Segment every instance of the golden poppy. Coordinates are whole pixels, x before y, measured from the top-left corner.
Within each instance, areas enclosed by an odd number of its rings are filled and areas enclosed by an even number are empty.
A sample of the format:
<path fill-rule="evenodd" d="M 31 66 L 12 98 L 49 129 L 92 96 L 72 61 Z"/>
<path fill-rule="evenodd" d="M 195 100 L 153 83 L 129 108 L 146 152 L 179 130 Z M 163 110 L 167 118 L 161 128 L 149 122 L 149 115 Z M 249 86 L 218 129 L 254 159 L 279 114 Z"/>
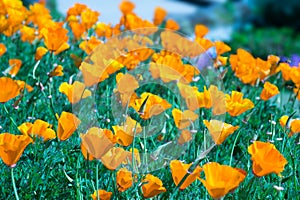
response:
<path fill-rule="evenodd" d="M 117 173 L 116 177 L 116 181 L 118 189 L 120 192 L 124 192 L 125 191 L 133 185 L 133 181 L 132 172 L 129 171 L 125 168 L 121 168 Z"/>
<path fill-rule="evenodd" d="M 77 128 L 78 126 L 81 122 L 74 114 L 67 112 L 65 112 L 63 111 L 59 119 L 58 120 L 57 137 L 61 140 L 67 140 L 74 132 Z"/>
<path fill-rule="evenodd" d="M 0 43 L 0 57 L 7 51 L 6 46 L 2 43 Z M 0 32 L 1 32 L 1 31 L 0 30 Z"/>
<path fill-rule="evenodd" d="M 116 77 L 117 87 L 116 91 L 120 93 L 121 102 L 123 106 L 126 106 L 130 100 L 132 95 L 134 92 L 139 86 L 138 82 L 135 78 L 135 77 L 129 74 L 118 73 Z"/>
<path fill-rule="evenodd" d="M 101 41 L 96 38 L 97 37 L 92 36 L 89 40 L 85 40 L 80 43 L 79 48 L 83 50 L 88 54 L 91 54 L 96 47 L 103 42 L 101 42 Z"/>
<path fill-rule="evenodd" d="M 287 121 L 289 117 L 290 116 L 285 115 L 283 116 L 279 119 L 280 126 L 281 125 L 284 129 L 286 126 Z"/>
<path fill-rule="evenodd" d="M 0 102 L 3 103 L 7 102 L 8 101 L 13 98 L 14 98 L 19 95 L 20 89 L 19 85 L 13 80 L 11 78 L 5 77 L 0 77 Z"/>
<path fill-rule="evenodd" d="M 225 42 L 219 41 L 217 41 L 213 44 L 215 44 L 216 50 L 217 55 L 220 55 L 227 52 L 231 50 L 231 47 L 224 43 Z"/>
<path fill-rule="evenodd" d="M 236 130 L 240 127 L 238 126 L 233 126 L 230 124 L 228 124 L 218 120 L 214 120 L 206 121 L 208 120 L 203 120 L 204 123 L 212 137 L 212 138 L 217 145 L 219 145 L 223 143 L 226 138 Z"/>
<path fill-rule="evenodd" d="M 63 74 L 63 67 L 61 65 L 57 65 L 49 74 L 50 77 L 59 76 L 63 76 L 64 72 Z"/>
<path fill-rule="evenodd" d="M 277 86 L 272 84 L 269 82 L 265 82 L 264 87 L 264 88 L 261 93 L 260 95 L 261 99 L 265 101 L 276 95 L 280 93 Z"/>
<path fill-rule="evenodd" d="M 141 96 L 141 98 L 138 98 L 131 102 L 130 105 L 132 107 L 138 112 L 140 113 L 141 118 L 146 119 L 148 119 L 152 117 L 160 114 L 165 110 L 171 107 L 171 104 L 169 103 L 164 99 L 156 95 L 150 93 L 144 92 Z"/>
<path fill-rule="evenodd" d="M 300 132 L 300 120 L 299 119 L 295 119 L 294 121 L 293 119 L 290 125 L 291 133 L 290 131 L 289 137 L 290 137 L 295 134 Z"/>
<path fill-rule="evenodd" d="M 265 142 L 257 141 L 254 142 L 248 147 L 248 151 L 251 155 L 251 159 L 253 162 L 252 170 L 255 175 L 259 177 L 267 175 L 273 173 L 279 174 L 284 170 L 284 166 L 287 164 L 287 160 L 284 157 L 276 148 L 273 144 Z"/>
<path fill-rule="evenodd" d="M 208 27 L 204 25 L 201 24 L 197 24 L 195 27 L 194 33 L 195 31 L 195 36 L 199 38 L 203 38 L 209 31 Z"/>
<path fill-rule="evenodd" d="M 15 77 L 19 71 L 21 67 L 22 63 L 23 62 L 19 59 L 9 59 L 10 70 L 9 73 L 12 77 Z"/>
<path fill-rule="evenodd" d="M 23 135 L 16 135 L 8 133 L 4 133 L 0 134 L 0 156 L 5 164 L 10 167 L 14 167 L 18 161 L 26 147 L 27 147 L 27 145 L 33 142 L 31 138 L 27 136 Z"/>
<path fill-rule="evenodd" d="M 110 200 L 112 195 L 112 192 L 108 192 L 104 190 L 99 189 L 98 191 L 94 191 L 94 192 L 91 196 L 91 197 L 93 200 L 97 200 L 97 194 L 98 192 L 99 199 L 102 200 Z"/>
<path fill-rule="evenodd" d="M 91 127 L 86 134 L 80 134 L 81 139 L 84 146 L 87 150 L 89 154 L 91 154 L 94 158 L 99 159 L 111 149 L 115 144 L 116 143 L 115 138 L 111 131 L 107 129 L 103 129 L 95 127 Z"/>
<path fill-rule="evenodd" d="M 38 119 L 33 123 L 26 122 L 20 125 L 18 128 L 23 135 L 30 135 L 34 137 L 39 137 L 43 138 L 43 141 L 48 141 L 48 140 L 56 138 L 56 135 L 54 130 L 52 129 L 50 124 L 42 120 Z"/>
<path fill-rule="evenodd" d="M 81 140 L 81 144 L 80 148 L 81 146 L 81 151 L 85 159 L 90 161 L 96 159 L 89 153 L 88 152 L 85 146 L 84 146 L 82 141 Z"/>
<path fill-rule="evenodd" d="M 182 190 L 186 188 L 193 182 L 198 178 L 200 177 L 200 173 L 202 170 L 202 168 L 198 166 L 195 169 L 192 173 L 188 171 L 189 167 L 193 164 L 192 163 L 188 164 L 185 164 L 178 160 L 172 160 L 170 163 L 170 167 L 172 174 L 173 180 L 176 186 L 178 186 L 178 185 L 186 174 L 189 173 L 188 177 L 185 180 L 180 187 L 180 190 Z"/>
<path fill-rule="evenodd" d="M 234 168 L 226 165 L 221 165 L 218 163 L 214 162 L 210 162 L 203 165 L 203 172 L 204 170 L 206 180 L 204 180 L 200 178 L 200 180 L 206 188 L 208 192 L 212 198 L 217 199 L 224 197 L 227 193 L 232 192 L 234 191 L 245 178 L 247 173 L 243 170 L 238 168 Z"/>
<path fill-rule="evenodd" d="M 153 21 L 154 25 L 160 25 L 164 20 L 167 14 L 167 11 L 164 9 L 160 7 L 156 7 L 154 13 L 154 17 Z"/>
<path fill-rule="evenodd" d="M 128 153 L 127 158 L 121 163 L 125 165 L 134 164 L 135 166 L 133 167 L 140 166 L 141 162 L 140 154 L 138 149 L 136 148 L 135 147 L 133 151 L 131 147 Z M 131 158 L 133 157 L 134 159 Z"/>
<path fill-rule="evenodd" d="M 177 143 L 178 141 L 178 144 L 182 145 L 188 142 L 192 139 L 192 135 L 191 135 L 190 131 L 186 130 L 182 130 L 182 131 L 179 137 Z"/>
<path fill-rule="evenodd" d="M 90 8 L 88 8 L 84 9 L 81 13 L 81 22 L 83 26 L 85 29 L 86 30 L 87 30 L 93 26 L 98 20 L 98 18 L 100 14 L 99 12 L 91 10 Z"/>
<path fill-rule="evenodd" d="M 21 40 L 24 42 L 29 41 L 27 42 L 32 43 L 36 38 L 36 32 L 35 28 L 30 27 L 25 25 L 23 25 L 20 29 L 21 36 Z"/>
<path fill-rule="evenodd" d="M 117 143 L 123 146 L 128 146 L 132 143 L 134 136 L 134 134 L 139 134 L 142 130 L 142 129 L 141 125 L 130 117 L 127 117 L 125 122 L 124 125 L 120 126 L 112 126 L 113 129 L 117 140 Z"/>
<path fill-rule="evenodd" d="M 176 31 L 180 29 L 180 27 L 178 23 L 174 20 L 170 19 L 169 18 L 166 22 L 166 24 L 165 28 L 168 29 Z"/>
<path fill-rule="evenodd" d="M 72 84 L 69 84 L 65 82 L 60 85 L 59 90 L 62 93 L 66 95 L 68 99 L 71 104 L 74 104 L 80 101 L 80 100 L 88 97 L 91 96 L 91 91 L 87 89 L 85 89 L 85 85 L 83 83 L 76 81 Z"/>
<path fill-rule="evenodd" d="M 48 49 L 44 47 L 41 47 L 41 46 L 37 48 L 36 51 L 35 56 L 35 60 L 41 60 L 41 59 L 48 51 Z"/>
<path fill-rule="evenodd" d="M 237 116 L 241 114 L 250 109 L 254 108 L 254 106 L 253 102 L 249 99 L 243 99 L 243 93 L 235 91 L 232 91 L 231 95 L 226 94 L 226 109 L 228 113 L 232 116 Z"/>
<path fill-rule="evenodd" d="M 161 193 L 166 192 L 166 188 L 164 187 L 162 182 L 159 178 L 154 176 L 150 174 L 147 174 L 145 178 L 144 178 L 142 182 L 146 183 L 142 185 L 142 189 L 143 195 L 145 198 L 150 198 L 155 196 Z"/>
<path fill-rule="evenodd" d="M 20 80 L 16 80 L 15 82 L 19 85 L 20 91 L 21 92 L 26 88 L 28 92 L 32 92 L 34 88 L 28 84 L 24 81 Z"/>
<path fill-rule="evenodd" d="M 133 9 L 135 8 L 135 4 L 130 1 L 124 0 L 123 0 L 119 6 L 120 9 L 123 14 L 124 15 L 128 15 L 126 14 L 132 13 Z"/>
<path fill-rule="evenodd" d="M 176 127 L 180 129 L 182 129 L 186 128 L 191 125 L 191 123 L 195 121 L 198 117 L 199 116 L 192 111 L 188 110 L 182 111 L 176 108 L 175 107 L 172 111 L 172 113 Z"/>
<path fill-rule="evenodd" d="M 107 151 L 101 158 L 101 160 L 104 166 L 110 170 L 114 170 L 119 167 L 121 163 L 125 161 L 129 154 L 129 152 L 125 151 L 123 148 L 119 147 L 113 147 Z"/>

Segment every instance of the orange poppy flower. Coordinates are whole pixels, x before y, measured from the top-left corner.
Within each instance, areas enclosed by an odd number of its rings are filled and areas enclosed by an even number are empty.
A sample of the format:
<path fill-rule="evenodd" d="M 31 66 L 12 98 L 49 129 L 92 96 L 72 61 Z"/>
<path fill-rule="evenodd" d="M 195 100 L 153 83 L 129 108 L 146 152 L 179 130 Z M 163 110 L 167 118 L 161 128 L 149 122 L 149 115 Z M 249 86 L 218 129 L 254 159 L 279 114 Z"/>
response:
<path fill-rule="evenodd" d="M 162 182 L 159 178 L 154 176 L 150 174 L 147 174 L 145 178 L 142 182 L 144 182 L 146 183 L 142 185 L 142 189 L 143 195 L 145 198 L 150 198 L 155 196 L 161 193 L 166 192 L 166 188 L 164 187 Z"/>
<path fill-rule="evenodd" d="M 138 82 L 135 78 L 135 77 L 129 74 L 118 73 L 116 77 L 117 87 L 116 91 L 120 93 L 120 95 L 122 106 L 126 106 L 130 100 L 134 92 L 139 86 Z"/>
<path fill-rule="evenodd" d="M 95 32 L 99 38 L 102 37 L 110 38 L 112 35 L 113 34 L 112 29 L 110 24 L 106 24 L 102 22 L 100 22 L 96 24 L 95 28 Z"/>
<path fill-rule="evenodd" d="M 95 48 L 100 44 L 102 43 L 101 41 L 96 38 L 97 37 L 92 36 L 89 40 L 85 40 L 80 43 L 79 48 L 83 50 L 88 54 L 92 53 Z"/>
<path fill-rule="evenodd" d="M 194 30 L 196 38 L 198 37 L 199 38 L 203 38 L 209 31 L 208 27 L 204 25 L 200 24 L 197 24 L 195 27 L 195 32 Z"/>
<path fill-rule="evenodd" d="M 25 25 L 24 25 L 20 28 L 21 36 L 21 40 L 24 42 L 28 41 L 28 42 L 32 44 L 32 43 L 36 38 L 36 32 L 35 28 L 30 27 Z"/>
<path fill-rule="evenodd" d="M 132 13 L 133 9 L 135 8 L 135 4 L 130 1 L 123 0 L 119 6 L 120 9 L 123 14 L 124 15 L 128 15 L 126 14 Z"/>
<path fill-rule="evenodd" d="M 145 119 L 149 119 L 153 116 L 159 115 L 167 109 L 171 107 L 172 105 L 165 100 L 158 96 L 150 93 L 144 92 L 141 96 L 141 98 L 138 98 L 134 100 L 134 101 L 130 103 L 130 106 L 134 108 L 136 111 L 140 113 L 141 118 Z"/>
<path fill-rule="evenodd" d="M 102 200 L 110 200 L 112 195 L 112 192 L 108 192 L 104 190 L 99 189 L 98 191 L 93 191 L 95 192 L 91 195 L 91 197 L 93 200 L 97 200 L 97 192 L 98 192 L 99 199 Z"/>
<path fill-rule="evenodd" d="M 92 28 L 92 27 L 98 20 L 98 16 L 99 18 L 100 13 L 96 11 L 94 11 L 88 8 L 87 8 L 81 12 L 81 20 L 83 27 L 84 25 L 85 30 L 87 30 L 91 28 Z"/>
<path fill-rule="evenodd" d="M 186 130 L 182 130 L 182 131 L 179 137 L 177 143 L 178 141 L 178 144 L 182 145 L 190 141 L 191 139 L 192 141 L 192 136 L 190 132 L 191 131 Z"/>
<path fill-rule="evenodd" d="M 285 115 L 283 116 L 279 119 L 280 126 L 281 125 L 284 129 L 286 126 L 287 121 L 289 117 L 290 116 Z"/>
<path fill-rule="evenodd" d="M 67 112 L 62 112 L 62 113 L 59 119 L 58 118 L 58 122 L 57 137 L 61 140 L 66 140 L 74 133 L 78 126 L 81 122 L 74 114 Z"/>
<path fill-rule="evenodd" d="M 111 149 L 115 144 L 116 143 L 115 138 L 111 131 L 107 129 L 103 129 L 95 127 L 91 127 L 86 134 L 80 134 L 81 139 L 84 146 L 87 150 L 89 154 L 93 156 L 94 158 L 99 159 Z"/>
<path fill-rule="evenodd" d="M 2 43 L 0 43 L 0 57 L 7 51 L 6 46 Z M 1 32 L 1 31 L 0 30 L 0 32 Z"/>
<path fill-rule="evenodd" d="M 136 148 L 135 147 L 133 151 L 131 147 L 128 153 L 127 151 L 128 154 L 127 157 L 122 163 L 122 164 L 127 165 L 131 165 L 131 168 L 133 163 L 136 166 L 132 166 L 135 167 L 140 166 L 141 162 L 140 154 L 138 149 Z M 131 158 L 133 157 L 134 159 Z"/>
<path fill-rule="evenodd" d="M 23 62 L 19 59 L 9 59 L 10 70 L 9 73 L 12 77 L 15 77 L 19 71 L 21 67 L 22 63 Z"/>
<path fill-rule="evenodd" d="M 33 123 L 26 122 L 20 125 L 18 128 L 23 135 L 29 135 L 33 137 L 34 137 L 34 141 L 35 139 L 35 137 L 39 137 L 43 138 L 44 143 L 45 142 L 51 139 L 57 138 L 54 130 L 52 129 L 50 124 L 42 120 L 38 119 Z"/>
<path fill-rule="evenodd" d="M 142 130 L 142 128 L 139 123 L 136 122 L 136 121 L 129 117 L 128 118 L 127 116 L 126 121 L 123 126 L 112 126 L 113 129 L 117 140 L 117 143 L 123 146 L 128 146 L 132 143 L 134 136 L 134 134 L 139 134 Z"/>
<path fill-rule="evenodd" d="M 166 27 L 164 28 L 176 31 L 180 29 L 180 26 L 179 25 L 176 21 L 172 19 L 168 19 L 166 22 Z"/>
<path fill-rule="evenodd" d="M 206 121 L 208 120 L 203 120 L 204 123 L 212 137 L 212 138 L 217 145 L 219 145 L 223 143 L 226 138 L 239 128 L 239 126 L 233 126 L 230 124 L 228 124 L 218 120 L 214 120 Z"/>
<path fill-rule="evenodd" d="M 199 38 L 195 38 L 195 42 L 197 42 L 200 46 L 202 49 L 202 50 L 206 50 L 205 51 L 209 49 L 214 46 L 214 43 L 210 40 L 206 38 L 202 38 L 198 37 Z"/>
<path fill-rule="evenodd" d="M 63 76 L 64 75 L 63 71 L 63 67 L 61 65 L 57 65 L 49 74 L 50 77 L 59 76 Z"/>
<path fill-rule="evenodd" d="M 212 198 L 217 199 L 224 197 L 227 193 L 232 192 L 234 191 L 245 178 L 247 173 L 243 170 L 238 168 L 234 168 L 226 165 L 221 165 L 218 163 L 214 162 L 210 162 L 203 165 L 203 170 L 205 174 L 206 180 L 204 180 L 200 178 L 200 180 L 206 188 L 208 192 Z"/>
<path fill-rule="evenodd" d="M 160 25 L 164 20 L 167 14 L 167 11 L 164 9 L 160 7 L 156 7 L 154 13 L 154 17 L 153 21 L 154 25 Z"/>
<path fill-rule="evenodd" d="M 55 25 L 47 28 L 42 28 L 40 32 L 44 39 L 44 42 L 48 50 L 53 51 L 56 55 L 69 48 L 68 39 L 68 35 L 67 37 L 68 30 L 64 28 L 63 28 L 59 25 Z"/>
<path fill-rule="evenodd" d="M 24 89 L 25 87 L 29 93 L 30 92 L 31 92 L 35 89 L 33 87 L 28 84 L 24 81 L 20 80 L 16 80 L 15 82 L 19 85 L 20 91 L 21 93 Z"/>
<path fill-rule="evenodd" d="M 133 181 L 132 172 L 129 171 L 125 168 L 121 168 L 117 173 L 116 177 L 116 181 L 118 189 L 120 192 L 124 192 L 125 191 L 133 185 Z"/>
<path fill-rule="evenodd" d="M 276 70 L 276 72 L 277 72 L 281 71 L 283 79 L 286 81 L 292 80 L 291 79 L 290 74 L 291 70 L 291 66 L 287 63 L 286 62 L 282 62 L 282 64 L 281 62 Z"/>
<path fill-rule="evenodd" d="M 81 140 L 81 144 L 80 148 L 81 146 L 81 151 L 85 159 L 90 161 L 96 159 L 90 154 L 89 154 L 85 146 L 84 146 L 82 141 Z"/>
<path fill-rule="evenodd" d="M 260 95 L 261 99 L 265 101 L 276 95 L 280 93 L 277 86 L 273 84 L 272 84 L 269 82 L 265 82 L 264 87 L 264 88 L 261 93 Z"/>
<path fill-rule="evenodd" d="M 0 80 L 0 102 L 3 103 L 4 103 L 10 100 L 10 99 L 14 98 L 19 95 L 20 91 L 20 87 L 19 86 L 15 81 L 10 78 L 5 77 L 1 77 Z"/>
<path fill-rule="evenodd" d="M 103 164 L 106 168 L 110 170 L 114 170 L 119 167 L 122 163 L 123 162 L 125 161 L 129 154 L 130 153 L 126 151 L 122 148 L 118 147 L 113 147 L 101 157 L 101 160 Z"/>
<path fill-rule="evenodd" d="M 287 160 L 284 157 L 276 148 L 273 144 L 265 142 L 257 141 L 254 142 L 248 147 L 248 151 L 251 155 L 251 159 L 253 163 L 252 169 L 254 174 L 259 177 L 267 175 L 273 173 L 279 174 L 284 170 L 284 166 L 287 164 Z"/>
<path fill-rule="evenodd" d="M 224 43 L 225 42 L 219 41 L 217 41 L 213 44 L 215 44 L 216 50 L 217 55 L 220 55 L 227 52 L 231 50 L 231 47 Z"/>
<path fill-rule="evenodd" d="M 85 86 L 83 83 L 76 81 L 71 85 L 65 82 L 60 85 L 59 90 L 62 93 L 66 95 L 68 99 L 71 104 L 74 104 L 78 102 L 82 99 L 89 97 L 92 94 L 90 90 L 86 89 L 85 90 Z"/>
<path fill-rule="evenodd" d="M 44 47 L 41 47 L 41 46 L 37 48 L 36 51 L 35 56 L 35 60 L 41 60 L 41 59 L 48 51 L 48 49 Z"/>
<path fill-rule="evenodd" d="M 172 174 L 173 180 L 176 186 L 178 186 L 178 185 L 186 174 L 189 173 L 188 177 L 185 180 L 180 187 L 180 190 L 182 190 L 186 188 L 193 182 L 198 178 L 200 177 L 200 173 L 202 170 L 202 168 L 198 166 L 196 168 L 191 174 L 188 170 L 192 163 L 188 164 L 185 164 L 178 160 L 172 160 L 170 163 L 170 167 Z"/>
<path fill-rule="evenodd" d="M 172 111 L 172 113 L 176 127 L 180 129 L 183 129 L 189 127 L 193 121 L 194 122 L 198 117 L 199 116 L 192 111 L 188 110 L 182 111 L 176 108 L 175 107 Z"/>
<path fill-rule="evenodd" d="M 289 135 L 289 137 L 290 137 L 295 134 L 300 132 L 300 120 L 298 119 L 294 119 L 296 120 L 292 120 L 290 127 L 291 131 Z"/>
<path fill-rule="evenodd" d="M 4 133 L 0 134 L 0 156 L 5 164 L 10 167 L 14 167 L 18 161 L 26 147 L 27 147 L 27 145 L 33 142 L 31 138 L 27 136 L 23 135 L 16 135 L 8 133 Z"/>
<path fill-rule="evenodd" d="M 226 109 L 228 113 L 232 116 L 237 116 L 241 114 L 250 109 L 254 108 L 254 106 L 253 102 L 249 99 L 243 99 L 243 93 L 235 91 L 232 91 L 232 92 L 231 96 L 227 94 L 226 95 Z"/>

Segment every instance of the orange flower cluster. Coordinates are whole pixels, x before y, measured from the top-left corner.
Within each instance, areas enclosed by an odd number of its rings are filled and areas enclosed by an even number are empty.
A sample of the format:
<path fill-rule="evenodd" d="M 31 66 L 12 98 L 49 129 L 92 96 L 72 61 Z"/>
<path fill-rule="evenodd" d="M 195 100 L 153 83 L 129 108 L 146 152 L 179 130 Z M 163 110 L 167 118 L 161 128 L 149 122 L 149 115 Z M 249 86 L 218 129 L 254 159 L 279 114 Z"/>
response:
<path fill-rule="evenodd" d="M 290 130 L 290 132 L 288 136 L 290 137 L 297 134 L 298 133 L 300 133 L 300 119 L 290 119 L 290 123 L 288 124 L 287 124 L 289 117 L 290 116 L 285 115 L 281 117 L 279 121 L 281 126 L 284 128 L 289 128 Z"/>

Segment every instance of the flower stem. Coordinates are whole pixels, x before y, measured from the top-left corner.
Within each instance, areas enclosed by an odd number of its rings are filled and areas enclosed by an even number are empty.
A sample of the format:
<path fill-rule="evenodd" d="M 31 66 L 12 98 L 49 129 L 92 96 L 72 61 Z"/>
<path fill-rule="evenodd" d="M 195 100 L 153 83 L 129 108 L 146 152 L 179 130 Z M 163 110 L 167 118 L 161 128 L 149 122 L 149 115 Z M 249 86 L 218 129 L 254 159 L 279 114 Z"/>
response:
<path fill-rule="evenodd" d="M 16 186 L 14 176 L 13 169 L 15 168 L 11 168 L 11 175 L 13 187 L 16 199 L 17 200 L 19 200 L 19 196 L 18 195 Z"/>

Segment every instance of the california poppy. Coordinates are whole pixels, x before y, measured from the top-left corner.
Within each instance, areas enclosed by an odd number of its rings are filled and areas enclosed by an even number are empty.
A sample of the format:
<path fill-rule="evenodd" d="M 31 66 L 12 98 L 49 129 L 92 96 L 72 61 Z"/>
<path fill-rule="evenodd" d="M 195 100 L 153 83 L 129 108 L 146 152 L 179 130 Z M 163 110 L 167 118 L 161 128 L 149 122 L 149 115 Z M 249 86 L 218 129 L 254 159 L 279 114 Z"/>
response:
<path fill-rule="evenodd" d="M 1 77 L 0 80 L 0 103 L 4 103 L 8 101 L 13 98 L 14 98 L 19 95 L 20 91 L 19 85 L 13 80 L 11 78 L 5 77 Z"/>
<path fill-rule="evenodd" d="M 101 42 L 101 41 L 96 38 L 97 37 L 92 36 L 90 39 L 82 41 L 79 46 L 79 48 L 85 51 L 87 55 L 88 54 L 91 54 L 96 47 L 103 42 Z"/>
<path fill-rule="evenodd" d="M 182 111 L 176 108 L 175 107 L 172 111 L 172 113 L 176 127 L 180 129 L 182 129 L 186 128 L 191 125 L 191 123 L 195 121 L 198 117 L 199 116 L 192 111 L 188 110 Z"/>
<path fill-rule="evenodd" d="M 195 31 L 194 29 L 195 35 L 196 37 L 203 38 L 209 31 L 208 27 L 202 24 L 197 24 L 195 27 Z"/>
<path fill-rule="evenodd" d="M 81 143 L 81 147 L 80 145 L 81 151 L 85 159 L 90 161 L 96 159 L 89 153 L 88 152 L 85 146 L 84 147 L 82 140 Z"/>
<path fill-rule="evenodd" d="M 176 186 L 180 183 L 183 178 L 187 173 L 189 174 L 185 180 L 180 187 L 180 190 L 182 190 L 186 188 L 193 182 L 198 178 L 200 177 L 200 172 L 202 171 L 201 167 L 197 166 L 193 172 L 189 172 L 188 170 L 192 163 L 188 164 L 185 164 L 178 160 L 172 160 L 170 163 L 170 167 L 172 174 L 173 180 Z"/>
<path fill-rule="evenodd" d="M 217 145 L 219 145 L 223 143 L 226 138 L 236 130 L 240 127 L 238 126 L 233 126 L 224 122 L 218 120 L 214 120 L 206 121 L 208 120 L 203 120 L 203 121 L 205 125 L 208 129 L 210 134 L 211 134 L 212 138 Z"/>
<path fill-rule="evenodd" d="M 121 192 L 123 192 L 129 188 L 133 185 L 133 181 L 132 172 L 129 171 L 125 168 L 120 168 L 122 169 L 118 170 L 116 177 L 116 181 L 118 189 Z"/>
<path fill-rule="evenodd" d="M 103 129 L 95 127 L 93 127 L 88 130 L 86 134 L 82 134 L 80 135 L 82 142 L 84 146 L 87 150 L 89 154 L 91 154 L 94 158 L 99 159 L 111 149 L 115 144 L 116 143 L 115 138 L 111 131 L 107 129 Z"/>
<path fill-rule="evenodd" d="M 123 14 L 126 15 L 132 12 L 135 7 L 135 4 L 130 1 L 124 0 L 123 0 L 119 6 L 120 9 Z"/>
<path fill-rule="evenodd" d="M 44 47 L 41 46 L 37 48 L 36 51 L 35 56 L 35 60 L 41 60 L 41 59 L 48 51 L 48 49 Z"/>
<path fill-rule="evenodd" d="M 58 118 L 58 122 L 57 137 L 61 140 L 67 140 L 74 132 L 77 128 L 78 126 L 81 122 L 74 114 L 67 112 L 62 112 L 62 113 L 59 119 Z"/>
<path fill-rule="evenodd" d="M 19 71 L 21 67 L 22 63 L 23 62 L 19 59 L 9 59 L 10 70 L 9 73 L 12 77 L 15 77 Z"/>
<path fill-rule="evenodd" d="M 104 190 L 99 189 L 98 191 L 94 191 L 94 192 L 91 196 L 91 197 L 93 200 L 97 200 L 97 194 L 98 192 L 99 199 L 102 200 L 110 200 L 112 195 L 112 192 L 108 192 Z"/>
<path fill-rule="evenodd" d="M 150 198 L 155 196 L 161 193 L 166 192 L 166 188 L 164 187 L 162 182 L 159 178 L 154 176 L 150 174 L 147 174 L 145 178 L 142 182 L 146 183 L 142 185 L 142 189 L 143 195 L 145 198 Z"/>
<path fill-rule="evenodd" d="M 268 143 L 266 142 L 256 141 L 248 147 L 248 151 L 251 155 L 251 159 L 253 163 L 252 169 L 254 174 L 259 177 L 267 175 L 273 173 L 280 174 L 284 169 L 284 167 L 287 163 L 287 161 L 282 154 L 278 151 L 274 145 L 275 144 Z"/>
<path fill-rule="evenodd" d="M 156 7 L 154 12 L 154 16 L 153 23 L 156 25 L 160 25 L 164 20 L 167 14 L 166 10 L 160 7 Z"/>
<path fill-rule="evenodd" d="M 5 164 L 10 167 L 14 167 L 18 161 L 26 147 L 27 147 L 27 145 L 33 142 L 31 138 L 25 135 L 16 135 L 8 133 L 3 133 L 1 134 L 0 135 L 0 156 Z"/>
<path fill-rule="evenodd" d="M 182 145 L 190 141 L 191 139 L 192 141 L 192 136 L 190 131 L 186 130 L 182 130 L 182 131 L 177 141 L 178 143 L 178 144 Z"/>
<path fill-rule="evenodd" d="M 284 129 L 286 126 L 287 121 L 289 117 L 290 116 L 285 115 L 283 116 L 279 119 L 280 126 L 281 125 Z"/>
<path fill-rule="evenodd" d="M 300 120 L 299 119 L 295 119 L 294 121 L 293 119 L 290 125 L 291 132 L 290 132 L 289 136 L 291 136 L 295 134 L 300 132 Z"/>
<path fill-rule="evenodd" d="M 117 88 L 115 91 L 119 93 L 120 95 L 122 105 L 125 106 L 128 104 L 134 92 L 139 86 L 138 82 L 134 76 L 129 74 L 118 73 L 116 77 L 117 87 Z"/>
<path fill-rule="evenodd" d="M 26 122 L 20 125 L 18 128 L 23 135 L 30 135 L 35 138 L 36 137 L 40 137 L 44 140 L 42 141 L 48 141 L 48 140 L 56 138 L 56 135 L 54 130 L 52 129 L 50 124 L 42 120 L 38 119 L 33 123 Z"/>
<path fill-rule="evenodd" d="M 35 89 L 33 87 L 24 81 L 20 80 L 15 80 L 15 82 L 19 85 L 20 91 L 21 92 L 26 88 L 28 92 L 31 92 Z"/>
<path fill-rule="evenodd" d="M 265 82 L 264 87 L 264 88 L 261 93 L 260 95 L 261 99 L 265 101 L 278 94 L 279 94 L 279 91 L 276 85 L 272 84 L 269 82 Z"/>
<path fill-rule="evenodd" d="M 91 96 L 91 91 L 87 89 L 85 89 L 85 85 L 83 83 L 76 81 L 72 84 L 69 84 L 65 82 L 60 85 L 59 90 L 62 93 L 66 95 L 70 103 L 74 104 L 80 101 L 80 100 L 88 97 Z"/>
<path fill-rule="evenodd" d="M 200 179 L 200 180 L 206 188 L 211 197 L 216 199 L 224 197 L 227 193 L 232 192 L 236 189 L 245 178 L 247 173 L 243 170 L 238 168 L 234 168 L 226 165 L 221 165 L 218 163 L 214 162 L 210 162 L 203 165 L 203 172 L 204 170 L 206 180 Z"/>
<path fill-rule="evenodd" d="M 107 151 L 101 158 L 101 160 L 104 166 L 110 170 L 114 170 L 119 167 L 122 163 L 123 162 L 125 161 L 129 154 L 129 152 L 125 151 L 123 148 L 119 147 L 113 147 Z"/>
<path fill-rule="evenodd" d="M 50 77 L 59 76 L 63 76 L 64 72 L 63 74 L 63 67 L 61 65 L 57 65 L 49 74 Z"/>
<path fill-rule="evenodd" d="M 0 57 L 5 53 L 7 49 L 6 50 L 6 46 L 2 43 L 0 43 Z M 1 32 L 1 31 L 0 30 L 0 32 Z"/>
<path fill-rule="evenodd" d="M 168 29 L 176 31 L 180 29 L 180 27 L 178 23 L 174 20 L 172 19 L 168 19 L 166 22 L 166 29 Z"/>
<path fill-rule="evenodd" d="M 231 95 L 226 94 L 226 109 L 228 113 L 232 116 L 237 116 L 241 114 L 250 109 L 254 108 L 254 106 L 253 102 L 249 99 L 243 99 L 243 93 L 235 91 L 232 91 Z"/>

